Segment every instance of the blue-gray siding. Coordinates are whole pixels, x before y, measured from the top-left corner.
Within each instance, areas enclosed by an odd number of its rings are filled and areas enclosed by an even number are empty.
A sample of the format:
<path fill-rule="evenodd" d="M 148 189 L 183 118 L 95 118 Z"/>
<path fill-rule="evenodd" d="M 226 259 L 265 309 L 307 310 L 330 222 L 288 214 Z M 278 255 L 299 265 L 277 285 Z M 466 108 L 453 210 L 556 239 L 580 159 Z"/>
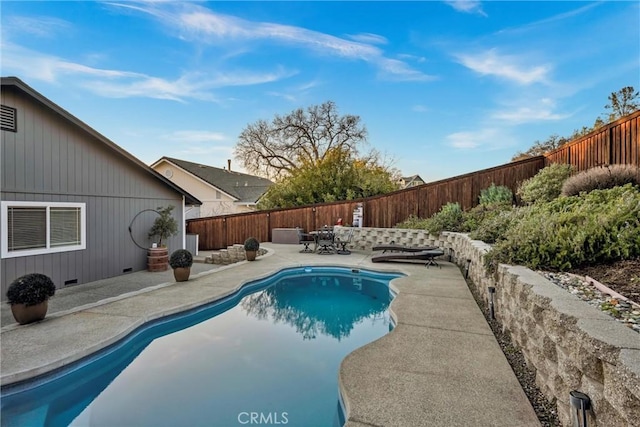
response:
<path fill-rule="evenodd" d="M 1 104 L 17 108 L 18 132 L 1 131 L 1 197 L 3 201 L 86 202 L 87 228 L 87 246 L 85 250 L 43 255 L 2 259 L 0 276 L 3 300 L 8 286 L 16 278 L 31 271 L 50 275 L 58 287 L 62 287 L 66 281 L 75 280 L 80 284 L 122 274 L 124 269 L 141 270 L 146 268 L 146 251 L 137 247 L 131 238 L 128 228 L 133 218 L 141 211 L 169 205 L 175 205 L 173 213 L 179 224 L 183 224 L 182 195 L 159 180 L 146 170 L 108 146 L 103 142 L 17 89 L 3 86 Z M 143 247 L 150 244 L 147 233 L 156 215 L 150 211 L 139 216 L 131 228 L 137 240 Z M 169 240 L 168 245 L 170 250 L 182 247 L 182 234 Z"/>

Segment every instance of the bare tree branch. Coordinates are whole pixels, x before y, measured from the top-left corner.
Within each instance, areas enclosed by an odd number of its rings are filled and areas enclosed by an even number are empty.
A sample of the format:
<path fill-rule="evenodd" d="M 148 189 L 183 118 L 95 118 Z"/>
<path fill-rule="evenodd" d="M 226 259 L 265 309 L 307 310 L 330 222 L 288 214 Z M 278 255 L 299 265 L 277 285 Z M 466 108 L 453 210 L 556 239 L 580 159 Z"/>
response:
<path fill-rule="evenodd" d="M 276 115 L 271 123 L 261 120 L 247 126 L 240 134 L 234 153 L 235 157 L 249 172 L 275 179 L 289 175 L 305 166 L 316 165 L 333 149 L 346 149 L 355 156 L 360 146 L 366 143 L 367 132 L 365 126 L 360 124 L 360 117 L 352 115 L 339 116 L 335 103 L 330 100 L 320 105 L 310 106 L 305 110 L 299 108 L 284 116 Z"/>

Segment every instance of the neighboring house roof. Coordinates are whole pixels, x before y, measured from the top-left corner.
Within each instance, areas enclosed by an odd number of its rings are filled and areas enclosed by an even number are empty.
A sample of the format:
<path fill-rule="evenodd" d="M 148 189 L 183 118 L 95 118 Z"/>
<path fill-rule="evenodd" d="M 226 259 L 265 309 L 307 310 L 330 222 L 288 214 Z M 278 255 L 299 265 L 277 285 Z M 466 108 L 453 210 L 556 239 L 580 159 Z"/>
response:
<path fill-rule="evenodd" d="M 200 164 L 173 158 L 166 157 L 162 157 L 151 166 L 155 166 L 163 160 L 169 162 L 206 182 L 212 186 L 222 191 L 235 199 L 235 203 L 244 204 L 255 204 L 266 192 L 273 182 L 267 179 L 247 174 Z"/>
<path fill-rule="evenodd" d="M 404 184 L 405 187 L 408 187 L 412 185 L 419 185 L 424 184 L 424 180 L 422 180 L 420 176 L 416 174 L 416 175 L 411 176 L 407 177 L 402 177 L 401 180 Z"/>
<path fill-rule="evenodd" d="M 44 106 L 84 131 L 104 144 L 109 148 L 128 160 L 135 166 L 143 170 L 167 186 L 171 188 L 185 197 L 185 204 L 190 205 L 202 205 L 201 201 L 157 172 L 128 152 L 101 134 L 79 119 L 29 86 L 17 77 L 1 77 L 1 87 L 9 86 L 17 88 Z"/>

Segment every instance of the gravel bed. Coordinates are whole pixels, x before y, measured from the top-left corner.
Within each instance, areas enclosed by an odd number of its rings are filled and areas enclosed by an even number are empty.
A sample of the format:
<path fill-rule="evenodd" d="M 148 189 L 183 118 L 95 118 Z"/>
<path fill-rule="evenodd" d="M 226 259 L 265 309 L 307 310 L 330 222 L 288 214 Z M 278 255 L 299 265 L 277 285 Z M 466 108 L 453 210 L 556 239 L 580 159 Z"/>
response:
<path fill-rule="evenodd" d="M 479 295 L 470 279 L 467 279 L 467 284 L 490 327 L 494 335 L 517 378 L 522 388 L 530 402 L 540 422 L 543 427 L 559 427 L 561 424 L 557 416 L 555 401 L 549 401 L 540 390 L 535 383 L 535 371 L 529 368 L 520 349 L 515 346 L 512 342 L 510 336 L 507 332 L 503 332 L 501 325 L 495 320 L 491 319 L 486 302 Z"/>
<path fill-rule="evenodd" d="M 639 333 L 640 333 L 640 306 L 635 305 L 629 301 L 614 297 L 601 291 L 597 288 L 586 278 L 569 273 L 564 273 L 539 271 L 537 272 L 556 285 L 566 290 L 591 305 L 608 314 L 624 325 Z"/>

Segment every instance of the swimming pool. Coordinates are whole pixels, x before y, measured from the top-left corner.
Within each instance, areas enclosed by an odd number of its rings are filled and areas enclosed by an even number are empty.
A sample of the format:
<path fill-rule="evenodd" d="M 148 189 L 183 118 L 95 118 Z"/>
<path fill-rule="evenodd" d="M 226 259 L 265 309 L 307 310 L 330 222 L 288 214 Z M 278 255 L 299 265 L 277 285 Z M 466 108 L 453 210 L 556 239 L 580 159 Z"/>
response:
<path fill-rule="evenodd" d="M 250 425 L 337 426 L 342 424 L 338 393 L 337 373 L 341 360 L 351 351 L 386 334 L 393 327 L 387 307 L 392 297 L 387 282 L 401 275 L 332 267 L 301 267 L 283 270 L 271 277 L 249 283 L 238 292 L 216 303 L 156 321 L 141 328 L 119 343 L 65 370 L 37 380 L 4 389 L 2 395 L 2 425 L 39 426 L 231 426 Z"/>

